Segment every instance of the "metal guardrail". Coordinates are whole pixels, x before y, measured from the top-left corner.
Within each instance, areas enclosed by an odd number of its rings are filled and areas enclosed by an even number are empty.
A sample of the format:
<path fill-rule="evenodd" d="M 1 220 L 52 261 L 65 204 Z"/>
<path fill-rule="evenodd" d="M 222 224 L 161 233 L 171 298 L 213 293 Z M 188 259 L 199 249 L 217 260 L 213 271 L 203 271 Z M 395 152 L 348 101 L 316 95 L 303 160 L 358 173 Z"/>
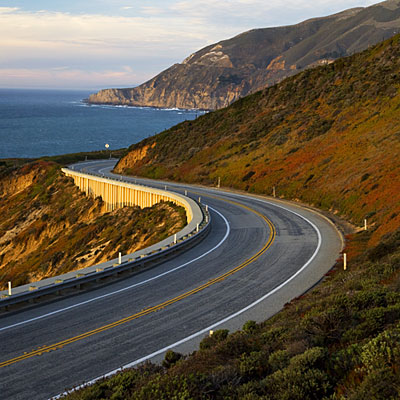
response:
<path fill-rule="evenodd" d="M 128 255 L 86 268 L 43 280 L 29 284 L 13 288 L 11 296 L 9 295 L 7 290 L 0 292 L 0 309 L 23 302 L 30 301 L 49 294 L 53 294 L 69 288 L 79 288 L 84 284 L 92 282 L 99 282 L 103 279 L 111 276 L 115 276 L 126 271 L 133 273 L 138 272 L 150 265 L 156 265 L 167 258 L 173 257 L 176 253 L 190 248 L 203 239 L 208 233 L 210 229 L 211 217 L 207 207 L 200 204 L 189 198 L 185 198 L 191 205 L 194 209 L 192 210 L 195 217 L 186 227 L 176 234 L 156 244 Z"/>

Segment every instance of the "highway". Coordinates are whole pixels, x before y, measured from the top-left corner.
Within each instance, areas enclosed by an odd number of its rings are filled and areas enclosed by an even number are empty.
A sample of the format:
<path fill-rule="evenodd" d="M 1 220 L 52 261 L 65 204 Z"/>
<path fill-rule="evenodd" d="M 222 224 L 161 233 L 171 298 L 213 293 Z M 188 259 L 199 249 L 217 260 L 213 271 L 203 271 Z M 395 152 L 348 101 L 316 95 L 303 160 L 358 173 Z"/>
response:
<path fill-rule="evenodd" d="M 210 329 L 239 329 L 248 320 L 263 321 L 279 311 L 285 303 L 302 294 L 320 280 L 333 265 L 342 248 L 342 239 L 335 227 L 326 219 L 310 210 L 276 200 L 249 196 L 217 189 L 130 178 L 137 182 L 182 193 L 187 190 L 190 197 L 200 200 L 211 208 L 211 232 L 201 243 L 172 259 L 141 273 L 96 289 L 48 303 L 43 303 L 16 313 L 3 314 L 0 318 L 0 399 L 48 399 L 74 387 L 102 376 L 124 366 L 130 366 L 147 359 L 160 360 L 168 347 L 183 353 L 193 351 Z M 107 160 L 76 164 L 75 169 L 109 175 L 115 161 Z"/>

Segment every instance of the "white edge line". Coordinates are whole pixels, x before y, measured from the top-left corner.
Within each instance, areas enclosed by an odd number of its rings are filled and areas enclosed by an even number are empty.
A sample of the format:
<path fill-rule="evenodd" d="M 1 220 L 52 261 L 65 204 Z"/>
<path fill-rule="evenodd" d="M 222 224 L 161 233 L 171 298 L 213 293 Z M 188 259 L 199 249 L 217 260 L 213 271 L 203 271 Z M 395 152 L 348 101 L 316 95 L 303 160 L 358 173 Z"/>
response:
<path fill-rule="evenodd" d="M 289 283 L 310 265 L 317 255 L 322 245 L 322 237 L 320 231 L 316 225 L 307 218 L 296 212 L 287 208 L 264 200 L 251 197 L 251 199 L 261 202 L 283 209 L 292 213 L 304 220 L 311 225 L 316 232 L 318 237 L 318 244 L 316 249 L 310 259 L 294 274 L 285 281 L 263 296 L 249 305 L 233 314 L 193 334 L 159 350 L 114 370 L 63 393 L 53 397 L 49 400 L 55 400 L 75 391 L 91 385 L 104 378 L 107 378 L 128 368 L 131 368 L 139 364 L 163 353 L 170 349 L 185 343 L 193 339 L 238 316 L 262 302 L 285 286 Z M 234 194 L 235 196 L 249 198 L 248 196 Z"/>
<path fill-rule="evenodd" d="M 230 225 L 228 221 L 224 215 L 212 207 L 209 206 L 209 208 L 220 216 L 224 220 L 226 227 L 226 231 L 224 236 L 218 244 L 201 255 L 179 266 L 160 274 L 145 280 L 112 292 L 87 300 L 83 302 L 72 305 L 40 316 L 23 321 L 4 327 L 0 328 L 0 332 L 22 325 L 29 323 L 48 317 L 82 306 L 98 300 L 103 299 L 108 297 L 142 285 L 165 276 L 171 273 L 181 269 L 194 262 L 204 257 L 214 251 L 222 245 L 226 240 L 229 235 L 231 230 Z"/>

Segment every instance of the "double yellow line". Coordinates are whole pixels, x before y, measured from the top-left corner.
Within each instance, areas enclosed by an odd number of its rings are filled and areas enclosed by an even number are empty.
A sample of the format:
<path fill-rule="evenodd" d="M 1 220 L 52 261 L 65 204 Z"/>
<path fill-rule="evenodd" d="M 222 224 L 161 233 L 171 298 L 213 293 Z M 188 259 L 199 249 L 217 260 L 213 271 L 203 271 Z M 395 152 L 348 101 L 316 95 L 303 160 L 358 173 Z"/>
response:
<path fill-rule="evenodd" d="M 261 255 L 265 253 L 275 240 L 276 232 L 275 228 L 270 220 L 260 213 L 244 205 L 228 200 L 219 198 L 219 199 L 244 208 L 254 213 L 262 218 L 266 222 L 270 229 L 270 234 L 268 239 L 264 246 L 254 255 L 243 263 L 220 276 L 215 278 L 200 286 L 171 299 L 152 307 L 146 309 L 127 317 L 79 335 L 59 342 L 51 345 L 46 345 L 30 352 L 27 352 L 22 355 L 0 363 L 0 368 L 2 368 L 27 359 L 35 356 L 39 356 L 45 353 L 59 349 L 60 349 L 70 344 L 84 339 L 94 335 L 111 329 L 162 309 L 201 291 L 211 286 L 224 280 L 230 276 L 241 270 L 258 259 Z"/>

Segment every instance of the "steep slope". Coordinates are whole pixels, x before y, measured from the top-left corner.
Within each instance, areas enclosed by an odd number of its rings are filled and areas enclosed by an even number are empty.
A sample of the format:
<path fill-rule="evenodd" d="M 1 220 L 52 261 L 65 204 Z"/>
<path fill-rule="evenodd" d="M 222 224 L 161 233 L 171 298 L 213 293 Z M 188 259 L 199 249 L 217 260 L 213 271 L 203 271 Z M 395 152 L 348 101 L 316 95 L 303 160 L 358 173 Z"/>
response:
<path fill-rule="evenodd" d="M 361 224 L 364 218 L 377 225 L 375 239 L 400 225 L 400 160 L 399 110 L 400 106 L 400 35 L 393 38 L 362 53 L 337 61 L 333 64 L 305 71 L 274 86 L 242 99 L 225 109 L 204 115 L 193 121 L 188 121 L 132 146 L 128 155 L 121 159 L 116 168 L 117 172 L 209 184 L 215 184 L 221 177 L 221 185 L 270 195 L 275 185 L 278 196 L 302 200 L 322 208 L 336 210 L 356 224 Z"/>
<path fill-rule="evenodd" d="M 107 214 L 100 198 L 94 199 L 88 198 L 74 185 L 73 180 L 64 176 L 57 164 L 42 161 L 26 165 L 11 171 L 4 167 L 0 167 L 0 211 L 1 215 L 0 228 L 0 288 L 5 290 L 8 280 L 16 286 L 85 267 L 117 257 L 119 251 L 126 254 L 155 243 L 173 234 L 184 226 L 186 219 L 184 210 L 172 204 L 163 203 L 144 209 L 127 207 Z"/>
<path fill-rule="evenodd" d="M 392 36 L 400 31 L 400 0 L 390 0 L 371 7 L 351 9 L 331 16 L 313 19 L 291 26 L 251 30 L 235 37 L 206 47 L 188 57 L 183 63 L 174 65 L 147 82 L 135 88 L 123 89 L 105 89 L 89 97 L 89 103 L 122 104 L 140 106 L 169 107 L 212 109 L 224 107 L 241 97 L 271 85 L 306 68 L 331 62 L 339 57 L 346 56 L 365 49 L 369 46 Z"/>

